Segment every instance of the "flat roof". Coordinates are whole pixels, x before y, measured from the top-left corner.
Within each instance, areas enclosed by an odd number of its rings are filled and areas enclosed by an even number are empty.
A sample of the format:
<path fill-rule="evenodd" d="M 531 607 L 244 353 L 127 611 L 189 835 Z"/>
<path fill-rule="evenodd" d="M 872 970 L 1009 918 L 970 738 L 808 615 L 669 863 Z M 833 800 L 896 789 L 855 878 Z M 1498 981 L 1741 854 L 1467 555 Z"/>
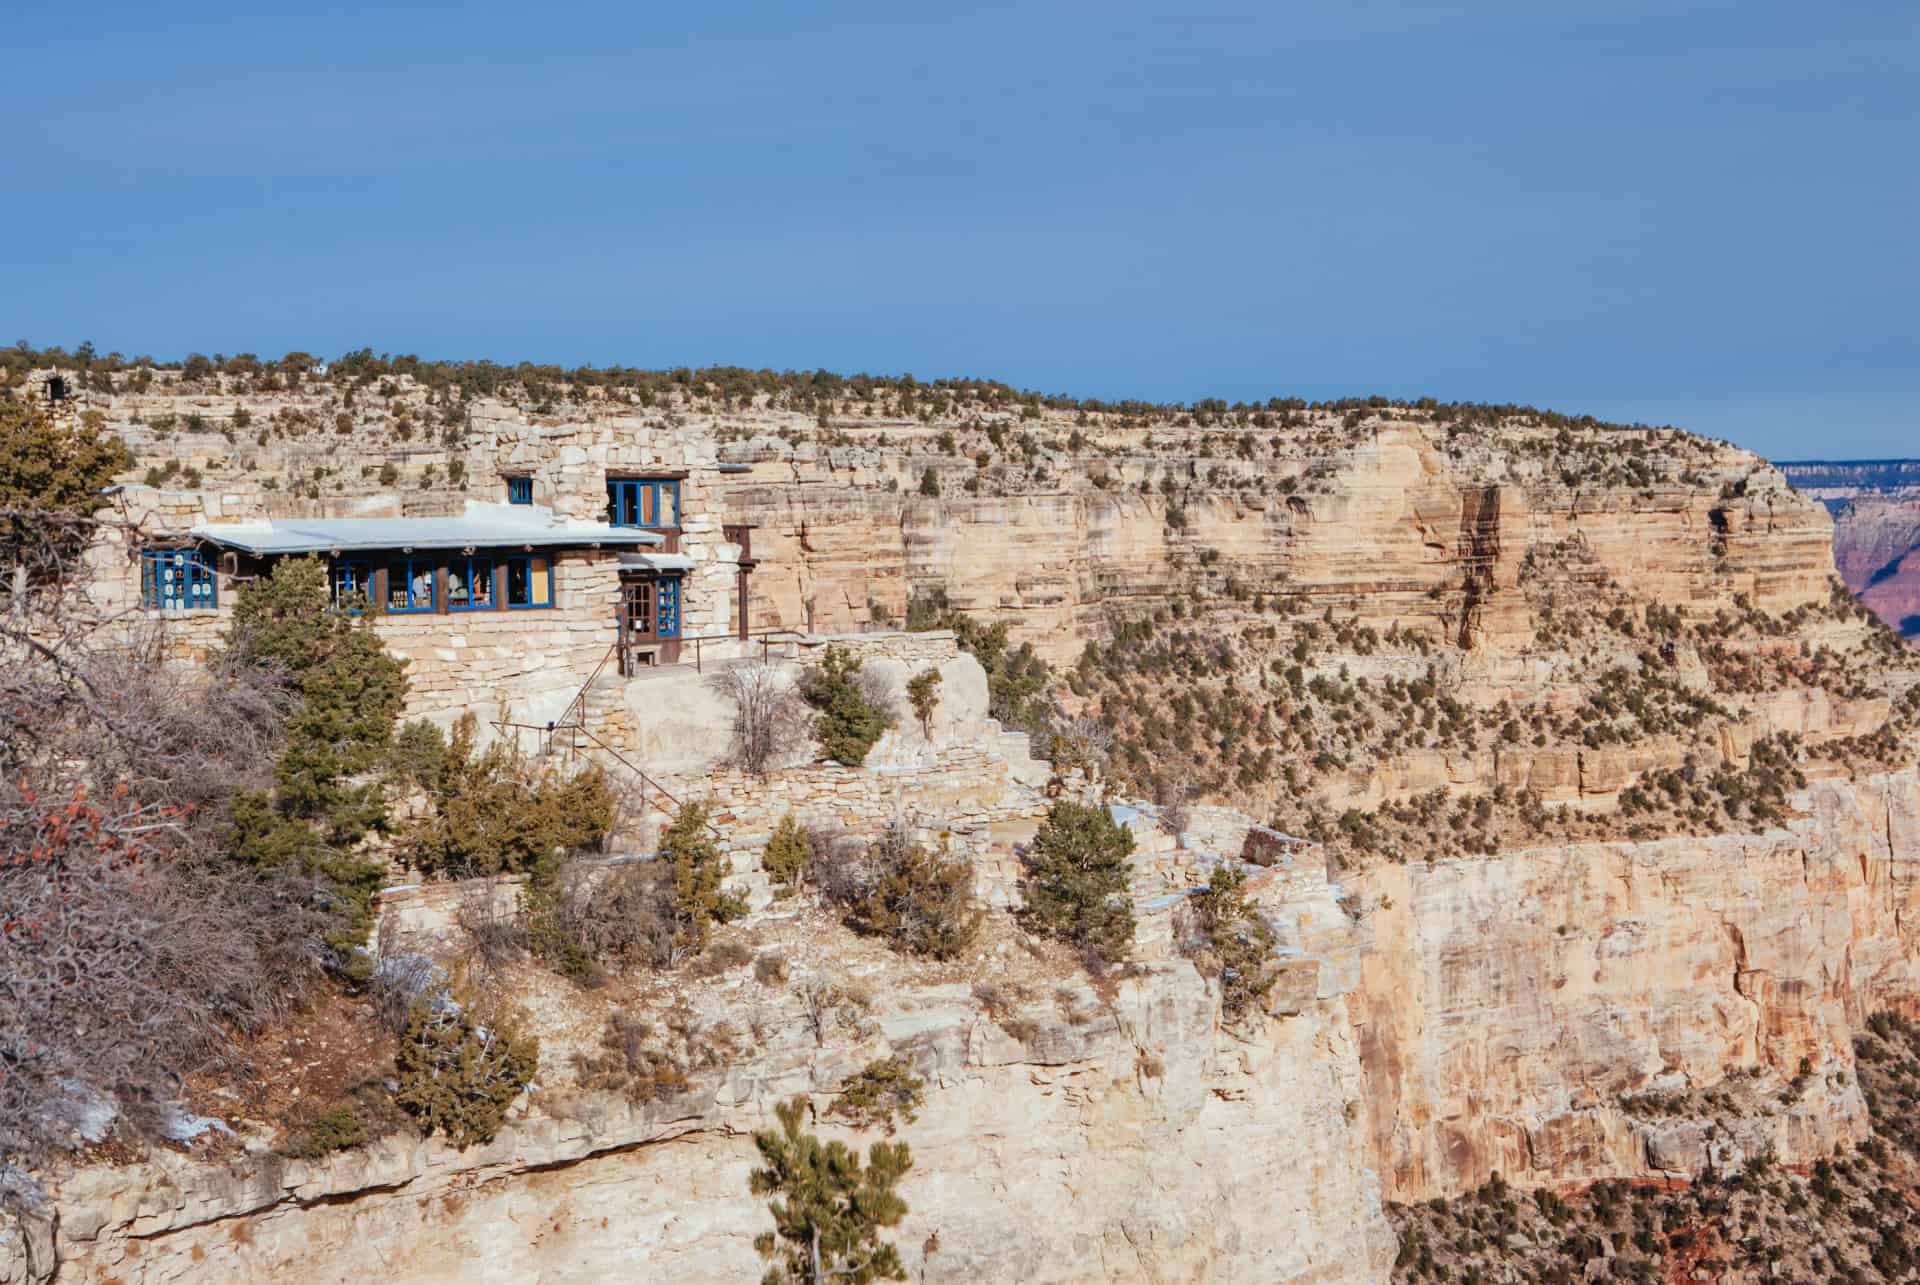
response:
<path fill-rule="evenodd" d="M 327 552 L 517 546 L 547 548 L 601 545 L 638 549 L 662 544 L 665 538 L 655 532 L 606 524 L 554 520 L 547 509 L 469 502 L 465 513 L 460 516 L 396 518 L 286 519 L 196 525 L 190 533 L 194 538 L 252 554 L 265 555 Z"/>

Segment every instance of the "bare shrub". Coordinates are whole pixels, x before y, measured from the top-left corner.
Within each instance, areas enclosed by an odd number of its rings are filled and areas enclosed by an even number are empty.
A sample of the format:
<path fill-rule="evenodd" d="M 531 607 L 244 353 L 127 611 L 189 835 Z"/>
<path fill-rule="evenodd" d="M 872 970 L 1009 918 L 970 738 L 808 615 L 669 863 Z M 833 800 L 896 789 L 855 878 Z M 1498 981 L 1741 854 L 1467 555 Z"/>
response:
<path fill-rule="evenodd" d="M 1022 984 L 1009 981 L 981 981 L 975 983 L 972 989 L 972 997 L 979 1002 L 990 1018 L 997 1022 L 1003 1021 L 1032 999 L 1032 992 Z"/>
<path fill-rule="evenodd" d="M 611 801 L 609 824 L 601 846 L 607 851 L 647 852 L 655 850 L 657 837 L 654 826 L 648 820 L 652 813 L 655 795 L 644 778 L 636 774 L 620 772 L 607 775 L 606 779 Z"/>
<path fill-rule="evenodd" d="M 290 697 L 276 675 L 224 661 L 198 673 L 167 667 L 154 628 L 101 614 L 59 588 L 72 552 L 113 525 L 103 519 L 72 522 L 43 513 L 13 525 L 0 604 L 0 1006 L 0 1154 L 32 1164 L 114 1126 L 136 1137 L 157 1131 L 184 1077 L 219 1065 L 243 1034 L 303 1001 L 320 974 L 327 893 L 319 881 L 290 869 L 255 871 L 230 861 L 224 844 L 233 793 L 270 782 Z"/>
<path fill-rule="evenodd" d="M 829 903 L 842 904 L 856 896 L 865 877 L 864 857 L 865 844 L 858 838 L 832 827 L 809 827 L 806 834 L 808 852 L 804 877 Z"/>
<path fill-rule="evenodd" d="M 753 951 L 743 943 L 730 941 L 717 944 L 699 957 L 689 969 L 694 975 L 705 978 L 717 977 L 733 969 L 745 966 L 753 960 Z"/>
<path fill-rule="evenodd" d="M 863 667 L 859 672 L 857 686 L 862 699 L 874 710 L 884 717 L 889 725 L 897 723 L 901 714 L 901 693 L 886 674 L 881 671 Z"/>
<path fill-rule="evenodd" d="M 231 1046 L 232 1029 L 257 1027 L 297 997 L 318 966 L 300 950 L 316 925 L 310 890 L 295 881 L 259 880 L 168 844 L 160 814 L 119 801 L 101 808 L 82 795 L 48 800 L 0 786 L 0 849 L 13 857 L 0 865 L 0 1135 L 0 1152 L 31 1156 L 71 1145 L 80 1137 L 86 1117 L 108 1106 L 139 1129 L 145 1108 L 175 1095 L 182 1076 L 216 1063 Z"/>
<path fill-rule="evenodd" d="M 1191 806 L 1195 792 L 1190 772 L 1177 768 L 1169 777 L 1156 777 L 1153 786 L 1153 800 L 1160 809 L 1159 821 L 1164 831 L 1177 839 L 1189 830 L 1192 820 Z"/>
<path fill-rule="evenodd" d="M 873 1006 L 871 996 L 865 989 L 843 978 L 815 977 L 802 982 L 795 987 L 807 1028 L 814 1036 L 818 1045 L 823 1045 L 828 1035 L 843 1029 L 857 1032 Z"/>
<path fill-rule="evenodd" d="M 491 879 L 468 880 L 461 888 L 455 910 L 455 922 L 465 935 L 468 958 L 474 971 L 484 979 L 490 979 L 525 951 L 528 945 L 526 921 L 518 908 L 503 902 Z"/>
<path fill-rule="evenodd" d="M 754 962 L 754 976 L 761 985 L 772 986 L 784 983 L 788 979 L 789 969 L 788 962 L 784 956 L 776 953 L 769 952 L 759 955 Z"/>
<path fill-rule="evenodd" d="M 746 663 L 729 668 L 717 675 L 714 682 L 736 705 L 731 756 L 734 765 L 756 776 L 763 776 L 808 745 L 813 718 L 790 678 L 775 665 Z"/>
<path fill-rule="evenodd" d="M 576 1055 L 575 1064 L 582 1088 L 621 1093 L 637 1104 L 673 1097 L 688 1090 L 697 1074 L 723 1071 L 738 1053 L 738 1032 L 726 1022 L 705 1026 L 693 1014 L 679 1009 L 657 1020 L 649 1020 L 620 1009 L 609 1017 L 597 1052 Z"/>
<path fill-rule="evenodd" d="M 1087 715 L 1059 721 L 1054 727 L 1052 757 L 1056 770 L 1063 772 L 1078 768 L 1094 775 L 1105 766 L 1113 743 L 1112 730 L 1098 719 Z"/>
<path fill-rule="evenodd" d="M 374 1001 L 376 1014 L 382 1026 L 396 1034 L 405 1033 L 415 1005 L 421 998 L 437 998 L 445 993 L 451 977 L 448 969 L 426 954 L 383 933 L 381 939 L 382 955 L 367 980 L 368 991 Z"/>
<path fill-rule="evenodd" d="M 522 905 L 530 947 L 565 975 L 587 984 L 597 984 L 607 962 L 637 963 L 652 967 L 667 967 L 680 962 L 686 953 L 676 917 L 672 867 L 659 860 L 600 867 L 581 861 L 569 862 L 549 884 L 530 886 Z"/>
<path fill-rule="evenodd" d="M 973 869 L 968 860 L 919 846 L 904 823 L 895 823 L 860 854 L 834 860 L 822 870 L 824 895 L 842 909 L 845 922 L 857 931 L 884 937 L 896 948 L 914 954 L 949 960 L 966 948 L 977 935 L 982 915 L 973 902 Z"/>

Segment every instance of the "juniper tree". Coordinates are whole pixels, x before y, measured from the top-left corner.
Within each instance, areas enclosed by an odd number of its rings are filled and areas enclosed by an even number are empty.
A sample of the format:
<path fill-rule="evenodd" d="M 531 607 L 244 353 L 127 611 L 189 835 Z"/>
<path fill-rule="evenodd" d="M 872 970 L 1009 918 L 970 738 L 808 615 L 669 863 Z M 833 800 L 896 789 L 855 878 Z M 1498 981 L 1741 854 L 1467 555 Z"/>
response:
<path fill-rule="evenodd" d="M 815 731 L 823 751 L 831 758 L 850 765 L 858 765 L 893 722 L 886 713 L 874 706 L 860 689 L 861 661 L 838 646 L 829 646 L 819 667 L 807 673 L 800 690 L 804 700 L 823 713 Z"/>
<path fill-rule="evenodd" d="M 809 854 L 809 846 L 806 834 L 792 813 L 787 813 L 777 825 L 769 841 L 763 857 L 763 867 L 773 881 L 790 889 L 798 882 L 805 869 Z"/>
<path fill-rule="evenodd" d="M 1126 957 L 1134 937 L 1134 920 L 1128 890 L 1128 866 L 1134 845 L 1132 833 L 1115 821 L 1108 809 L 1062 801 L 1054 803 L 1028 850 L 1024 891 L 1027 917 L 1043 932 L 1068 941 L 1110 962 Z"/>
<path fill-rule="evenodd" d="M 929 668 L 910 680 L 907 685 L 907 692 L 910 702 L 924 734 L 929 740 L 932 736 L 932 720 L 939 704 L 938 688 L 942 680 L 942 673 L 936 668 Z"/>
<path fill-rule="evenodd" d="M 755 1250 L 775 1264 L 764 1276 L 761 1285 L 827 1285 L 831 1282 L 865 1285 L 885 1280 L 904 1281 L 908 1277 L 897 1248 L 880 1237 L 883 1230 L 897 1225 L 909 1209 L 894 1187 L 911 1166 L 910 1150 L 905 1143 L 874 1142 L 864 1168 L 857 1152 L 838 1141 L 823 1142 L 800 1127 L 807 1100 L 797 1097 L 775 1107 L 781 1129 L 756 1132 L 753 1138 L 766 1167 L 751 1172 L 749 1186 L 754 1196 L 773 1196 L 768 1205 L 776 1229 L 756 1237 Z"/>
<path fill-rule="evenodd" d="M 705 949 L 714 922 L 726 922 L 746 913 L 745 903 L 720 888 L 727 865 L 709 830 L 710 805 L 704 801 L 683 804 L 671 825 L 661 834 L 660 845 L 663 859 L 670 862 L 675 930 L 674 953 L 677 959 L 690 957 Z"/>
<path fill-rule="evenodd" d="M 1224 860 L 1213 869 L 1209 885 L 1193 897 L 1191 927 L 1197 932 L 1199 950 L 1221 982 L 1223 1010 L 1228 1022 L 1240 1018 L 1272 989 L 1278 977 L 1269 965 L 1276 938 L 1274 931 L 1261 919 L 1244 892 L 1245 873 L 1237 863 Z"/>
<path fill-rule="evenodd" d="M 100 417 L 91 414 L 78 426 L 61 426 L 36 407 L 0 397 L 0 568 L 24 568 L 34 580 L 59 574 L 81 553 L 92 533 L 86 522 L 57 523 L 52 515 L 84 519 L 99 506 L 99 491 L 117 474 L 133 467 L 134 460 L 120 439 L 102 433 Z"/>

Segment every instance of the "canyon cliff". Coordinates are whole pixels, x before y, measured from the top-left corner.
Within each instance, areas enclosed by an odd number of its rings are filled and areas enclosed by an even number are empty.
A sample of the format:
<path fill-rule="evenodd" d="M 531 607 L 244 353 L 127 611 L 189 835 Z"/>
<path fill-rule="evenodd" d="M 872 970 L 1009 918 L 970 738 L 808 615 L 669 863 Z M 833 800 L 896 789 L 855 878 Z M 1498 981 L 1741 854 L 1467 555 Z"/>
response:
<path fill-rule="evenodd" d="M 1835 559 L 1838 570 L 1850 589 L 1889 625 L 1910 638 L 1920 637 L 1920 461 L 1899 461 L 1783 463 L 1782 472 L 1805 494 L 1824 503 L 1833 514 Z"/>
<path fill-rule="evenodd" d="M 1801 1167 L 1854 1148 L 1873 1132 L 1853 1043 L 1874 1013 L 1920 1014 L 1920 775 L 1914 767 L 1920 664 L 1835 578 L 1834 519 L 1763 460 L 1722 443 L 1517 409 L 1380 404 L 1156 409 L 1058 405 L 981 388 L 884 384 L 811 393 L 676 380 L 664 394 L 579 380 L 455 395 L 429 372 L 336 373 L 280 388 L 222 376 L 113 391 L 87 405 L 140 456 L 127 502 L 148 516 L 443 512 L 509 473 L 584 477 L 578 508 L 623 451 L 684 471 L 687 513 L 715 531 L 751 530 L 751 631 L 842 637 L 896 687 L 933 664 L 951 705 L 922 731 L 904 717 L 864 768 L 798 762 L 760 781 L 724 763 L 726 709 L 704 684 L 651 674 L 614 699 L 623 747 L 681 797 L 713 797 L 732 876 L 752 910 L 718 938 L 782 965 L 778 985 L 746 969 L 623 977 L 586 992 L 523 960 L 509 974 L 542 1039 L 542 1069 L 494 1141 L 464 1149 L 402 1131 L 317 1159 L 290 1154 L 285 1123 L 226 1112 L 234 1137 L 50 1172 L 46 1200 L 0 1239 L 0 1281 L 752 1279 L 766 1210 L 746 1182 L 777 1100 L 808 1094 L 823 1135 L 868 1142 L 826 1109 L 860 1067 L 898 1058 L 926 1081 L 896 1240 L 914 1280 L 1386 1281 L 1401 1254 L 1388 1205 L 1453 1200 L 1492 1181 L 1554 1191 L 1615 1179 L 1681 1184 L 1758 1159 Z M 776 899 L 763 864 L 771 830 L 785 814 L 866 834 L 899 817 L 970 862 L 989 922 L 977 947 L 941 965 L 902 959 L 804 896 Z M 1021 919 L 1021 859 L 1053 797 L 1115 804 L 1135 835 L 1133 962 L 1096 976 Z M 1245 859 L 1276 982 L 1249 1017 L 1227 1016 L 1219 972 L 1196 966 L 1187 904 L 1224 863 Z M 615 1008 L 678 1017 L 705 1042 L 683 1090 L 641 1101 L 591 1085 L 577 1065 Z M 398 870 L 381 937 L 438 960 L 460 952 L 452 889 Z M 858 989 L 862 1003 L 837 1026 L 807 1010 L 808 980 Z M 1113 740 L 1103 763 L 1067 763 L 1067 734 L 1088 723 Z M 1880 554 L 1841 548 L 1848 583 Z M 1006 622 L 999 651 L 970 631 Z"/>

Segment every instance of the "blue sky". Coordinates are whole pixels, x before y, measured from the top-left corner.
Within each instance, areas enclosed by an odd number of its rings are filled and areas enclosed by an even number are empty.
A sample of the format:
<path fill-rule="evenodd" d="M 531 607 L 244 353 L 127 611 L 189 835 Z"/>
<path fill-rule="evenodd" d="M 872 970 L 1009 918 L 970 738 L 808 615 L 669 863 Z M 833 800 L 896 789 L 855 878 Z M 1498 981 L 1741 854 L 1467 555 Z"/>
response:
<path fill-rule="evenodd" d="M 0 163 L 0 338 L 155 353 L 373 349 L 435 356 L 654 366 L 713 363 L 997 377 L 1050 391 L 1174 400 L 1371 394 L 1513 401 L 1691 427 L 1778 456 L 1920 454 L 1920 5 L 1351 0 L 1338 4 L 752 4 L 708 3 L 23 6 L 12 13 L 0 100 L 15 140 Z"/>

